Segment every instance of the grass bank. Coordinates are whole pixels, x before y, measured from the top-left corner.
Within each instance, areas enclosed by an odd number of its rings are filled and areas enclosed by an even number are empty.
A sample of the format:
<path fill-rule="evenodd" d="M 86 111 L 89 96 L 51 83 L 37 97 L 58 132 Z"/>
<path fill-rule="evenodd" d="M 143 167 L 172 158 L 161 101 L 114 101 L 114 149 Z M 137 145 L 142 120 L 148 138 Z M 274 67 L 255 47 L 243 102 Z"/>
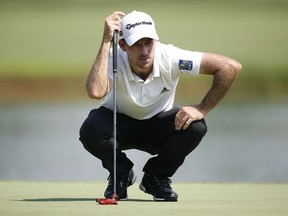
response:
<path fill-rule="evenodd" d="M 0 99 L 4 101 L 10 100 L 41 99 L 62 97 L 60 98 L 86 97 L 84 86 L 85 77 L 96 55 L 102 35 L 104 19 L 115 10 L 121 10 L 127 13 L 133 10 L 141 10 L 151 14 L 157 25 L 157 29 L 161 42 L 170 43 L 185 49 L 219 53 L 239 60 L 243 64 L 243 69 L 233 90 L 233 95 L 239 99 L 284 98 L 288 89 L 288 75 L 287 71 L 288 67 L 287 55 L 288 45 L 287 41 L 288 31 L 288 0 L 237 0 L 233 1 L 223 0 L 214 1 L 210 0 L 196 1 L 149 0 L 145 1 L 135 0 L 118 1 L 114 0 L 60 0 L 45 0 L 41 1 L 33 0 L 2 0 L 0 4 L 0 29 L 1 33 L 0 42 Z M 196 90 L 184 92 L 188 87 L 194 85 L 200 88 L 207 88 L 206 78 L 198 84 L 190 79 L 184 77 L 183 86 L 179 90 L 185 98 L 190 96 L 202 97 Z"/>
<path fill-rule="evenodd" d="M 80 76 L 88 70 L 94 59 L 102 37 L 104 19 L 115 10 L 121 10 L 127 13 L 133 10 L 141 10 L 151 14 L 157 25 L 157 29 L 160 39 L 164 43 L 170 43 L 185 49 L 219 53 L 238 59 L 243 65 L 243 71 L 245 75 L 272 76 L 286 75 L 288 64 L 286 57 L 288 48 L 287 40 L 288 32 L 288 2 L 284 0 L 237 0 L 233 1 L 223 0 L 214 1 L 210 0 L 194 1 L 150 0 L 146 1 L 134 0 L 119 1 L 115 0 L 85 0 L 81 1 L 71 0 L 45 0 L 41 1 L 33 0 L 2 0 L 0 4 L 0 28 L 1 32 L 0 45 L 0 77 L 31 77 Z"/>
<path fill-rule="evenodd" d="M 287 215 L 288 207 L 287 203 L 288 199 L 288 184 L 264 184 L 232 183 L 177 183 L 173 184 L 173 188 L 179 193 L 179 201 L 174 203 L 164 203 L 154 202 L 151 196 L 144 193 L 138 189 L 138 185 L 132 186 L 129 190 L 129 200 L 120 202 L 118 206 L 101 206 L 95 202 L 95 197 L 103 197 L 103 192 L 106 187 L 106 183 L 94 182 L 10 182 L 2 181 L 0 184 L 0 214 L 3 216 L 25 215 L 34 216 L 55 216 L 59 215 L 63 216 L 67 215 L 71 216 L 78 215 L 124 215 L 129 216 L 136 215 L 140 216 L 153 215 L 175 215 L 179 216 L 190 215 L 205 216 L 209 215 L 218 216 L 239 216 L 253 215 L 270 216 L 283 216 Z"/>

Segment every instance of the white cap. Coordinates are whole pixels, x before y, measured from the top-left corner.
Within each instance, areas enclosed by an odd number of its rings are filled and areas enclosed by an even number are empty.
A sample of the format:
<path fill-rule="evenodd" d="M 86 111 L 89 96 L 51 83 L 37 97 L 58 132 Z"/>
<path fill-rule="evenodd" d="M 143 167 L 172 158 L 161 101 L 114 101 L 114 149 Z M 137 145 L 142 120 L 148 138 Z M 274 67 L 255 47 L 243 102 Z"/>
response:
<path fill-rule="evenodd" d="M 135 11 L 132 12 L 124 16 L 121 22 L 121 30 L 119 34 L 120 35 L 120 39 L 125 39 L 126 43 L 131 47 L 134 43 L 143 38 L 151 38 L 157 40 L 159 40 L 159 38 L 156 31 L 155 24 L 152 18 L 147 14 L 143 12 Z"/>

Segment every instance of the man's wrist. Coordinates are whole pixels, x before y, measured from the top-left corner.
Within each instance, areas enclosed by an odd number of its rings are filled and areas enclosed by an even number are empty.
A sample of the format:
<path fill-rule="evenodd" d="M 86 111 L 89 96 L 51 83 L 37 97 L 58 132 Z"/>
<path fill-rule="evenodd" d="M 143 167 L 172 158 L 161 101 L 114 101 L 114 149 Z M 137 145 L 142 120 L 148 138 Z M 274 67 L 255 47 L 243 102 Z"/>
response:
<path fill-rule="evenodd" d="M 203 115 L 204 116 L 208 115 L 206 114 L 211 110 L 209 109 L 204 105 L 206 104 L 201 103 L 197 105 L 196 106 L 199 112 L 201 112 Z"/>

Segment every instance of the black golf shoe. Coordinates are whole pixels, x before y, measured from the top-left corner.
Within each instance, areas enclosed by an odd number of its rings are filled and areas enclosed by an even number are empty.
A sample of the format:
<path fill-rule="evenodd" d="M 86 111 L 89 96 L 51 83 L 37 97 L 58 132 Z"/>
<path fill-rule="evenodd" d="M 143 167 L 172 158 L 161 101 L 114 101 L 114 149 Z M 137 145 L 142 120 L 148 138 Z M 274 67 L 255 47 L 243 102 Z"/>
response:
<path fill-rule="evenodd" d="M 173 191 L 170 185 L 172 182 L 168 177 L 158 176 L 146 173 L 145 173 L 143 177 L 142 181 L 139 187 L 144 192 L 152 195 L 154 200 L 157 201 L 177 201 L 178 197 L 177 193 Z"/>
<path fill-rule="evenodd" d="M 119 200 L 127 200 L 128 198 L 127 191 L 127 187 L 133 185 L 136 180 L 136 176 L 134 174 L 133 170 L 131 169 L 128 174 L 123 175 L 121 176 L 117 176 L 116 179 L 116 199 Z M 109 181 L 108 184 L 108 185 L 104 193 L 105 198 L 107 198 L 111 199 L 113 197 L 114 191 L 114 180 L 112 175 L 110 174 L 107 180 Z"/>

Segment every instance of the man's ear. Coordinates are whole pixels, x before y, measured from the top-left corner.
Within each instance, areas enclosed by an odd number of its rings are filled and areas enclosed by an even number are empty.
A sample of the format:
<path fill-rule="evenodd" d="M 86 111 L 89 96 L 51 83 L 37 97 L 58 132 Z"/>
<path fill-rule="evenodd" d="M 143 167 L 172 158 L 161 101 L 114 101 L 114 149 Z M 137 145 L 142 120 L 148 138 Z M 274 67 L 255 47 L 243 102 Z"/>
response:
<path fill-rule="evenodd" d="M 126 45 L 127 45 L 124 39 L 120 39 L 122 40 L 119 40 L 119 45 L 121 49 L 125 52 L 126 52 L 125 44 Z"/>

